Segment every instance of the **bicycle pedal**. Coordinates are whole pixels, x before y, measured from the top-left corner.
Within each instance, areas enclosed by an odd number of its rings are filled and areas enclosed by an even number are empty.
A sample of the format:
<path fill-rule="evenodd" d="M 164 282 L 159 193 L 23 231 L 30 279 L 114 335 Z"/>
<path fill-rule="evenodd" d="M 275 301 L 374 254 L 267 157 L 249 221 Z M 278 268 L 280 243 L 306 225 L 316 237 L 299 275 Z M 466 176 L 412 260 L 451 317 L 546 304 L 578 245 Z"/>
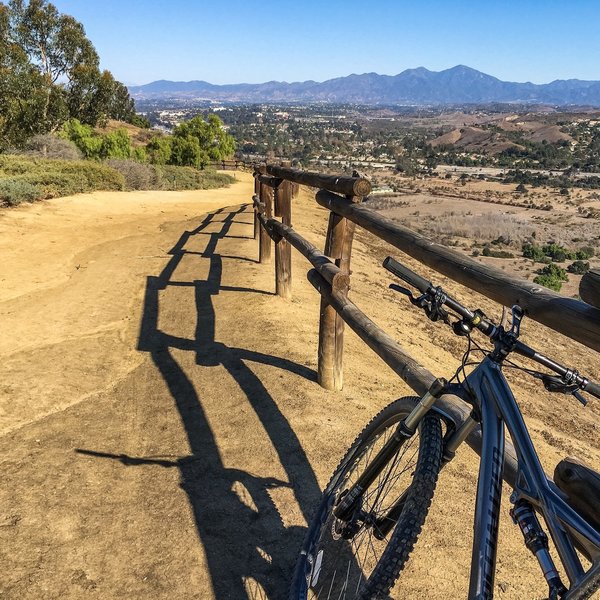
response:
<path fill-rule="evenodd" d="M 563 596 L 562 600 L 585 600 L 591 597 L 600 587 L 600 562 L 596 562 L 585 574 L 575 587 L 570 590 Z"/>

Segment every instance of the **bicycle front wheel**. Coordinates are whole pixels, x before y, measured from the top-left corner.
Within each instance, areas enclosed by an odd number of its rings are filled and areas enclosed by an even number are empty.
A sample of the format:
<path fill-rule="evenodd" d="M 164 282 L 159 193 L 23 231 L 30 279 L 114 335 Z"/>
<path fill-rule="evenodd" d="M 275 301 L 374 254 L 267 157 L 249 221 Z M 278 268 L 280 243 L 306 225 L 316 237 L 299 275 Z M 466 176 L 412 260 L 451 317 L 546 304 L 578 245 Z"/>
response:
<path fill-rule="evenodd" d="M 440 418 L 434 413 L 429 413 L 423 418 L 415 435 L 406 441 L 370 487 L 363 494 L 362 501 L 350 521 L 339 521 L 332 512 L 337 502 L 356 481 L 372 459 L 393 434 L 398 424 L 413 408 L 418 398 L 406 397 L 394 402 L 384 409 L 366 426 L 345 455 L 324 492 L 318 509 L 310 526 L 295 569 L 289 600 L 353 599 L 358 600 L 386 597 L 406 563 L 423 526 L 436 485 L 442 458 L 442 434 Z"/>

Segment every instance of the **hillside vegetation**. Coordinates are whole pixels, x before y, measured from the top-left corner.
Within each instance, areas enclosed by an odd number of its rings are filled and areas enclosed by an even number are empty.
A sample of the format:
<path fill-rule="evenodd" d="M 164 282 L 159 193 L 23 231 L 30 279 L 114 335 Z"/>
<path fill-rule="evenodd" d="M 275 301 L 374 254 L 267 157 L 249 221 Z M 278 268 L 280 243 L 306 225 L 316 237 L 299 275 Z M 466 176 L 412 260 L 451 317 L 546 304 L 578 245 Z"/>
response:
<path fill-rule="evenodd" d="M 236 144 L 225 131 L 219 118 L 212 114 L 205 120 L 197 117 L 179 125 L 171 136 L 149 131 L 149 121 L 136 113 L 134 103 L 124 85 L 114 79 L 110 72 L 99 70 L 99 56 L 80 23 L 45 0 L 11 0 L 6 3 L 0 2 L 0 180 L 0 206 L 13 206 L 25 201 L 32 201 L 100 190 L 182 190 L 220 187 L 234 181 L 231 177 L 213 172 L 200 173 L 196 169 L 203 168 L 212 160 L 218 160 L 233 154 Z"/>
<path fill-rule="evenodd" d="M 39 158 L 22 155 L 0 155 L 0 206 L 15 206 L 21 203 L 72 195 L 78 193 L 98 191 L 145 190 L 182 190 L 218 188 L 233 183 L 234 177 L 211 170 L 201 171 L 188 167 L 178 167 L 163 165 L 148 165 L 129 160 L 111 160 L 103 163 L 89 160 L 59 160 Z"/>

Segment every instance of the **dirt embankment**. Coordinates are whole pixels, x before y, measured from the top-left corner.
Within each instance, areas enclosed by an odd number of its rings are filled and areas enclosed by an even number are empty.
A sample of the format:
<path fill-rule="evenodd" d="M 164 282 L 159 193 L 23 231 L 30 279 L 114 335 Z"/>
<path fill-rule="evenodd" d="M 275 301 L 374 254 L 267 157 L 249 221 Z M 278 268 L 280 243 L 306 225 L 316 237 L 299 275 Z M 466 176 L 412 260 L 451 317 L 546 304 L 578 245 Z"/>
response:
<path fill-rule="evenodd" d="M 0 401 L 3 486 L 0 490 L 0 597 L 9 599 L 148 598 L 210 599 L 283 598 L 296 552 L 317 497 L 345 448 L 376 411 L 408 390 L 350 331 L 346 336 L 345 389 L 337 394 L 323 391 L 315 381 L 319 303 L 305 276 L 307 262 L 294 252 L 294 299 L 288 303 L 274 296 L 273 266 L 258 264 L 250 209 L 251 177 L 238 173 L 239 183 L 226 190 L 183 193 L 92 194 L 3 212 L 0 217 L 0 319 Z M 466 596 L 477 462 L 466 447 L 443 473 L 430 519 L 394 598 L 445 598 Z M 353 258 L 353 299 L 435 373 L 451 376 L 464 349 L 463 342 L 399 301 L 387 287 L 389 276 L 378 266 L 387 249 L 367 234 L 358 234 Z M 548 395 L 534 382 L 518 374 L 510 376 L 548 470 L 567 452 L 600 466 L 598 402 L 583 409 L 574 400 Z M 509 518 L 504 501 L 497 581 L 498 598 L 545 598 L 544 580 Z M 526 341 L 600 379 L 597 355 L 530 322 L 524 323 Z M 304 190 L 294 205 L 294 226 L 315 244 L 322 245 L 327 215 Z M 422 267 L 421 272 L 454 290 L 465 301 L 497 317 L 499 310 Z"/>

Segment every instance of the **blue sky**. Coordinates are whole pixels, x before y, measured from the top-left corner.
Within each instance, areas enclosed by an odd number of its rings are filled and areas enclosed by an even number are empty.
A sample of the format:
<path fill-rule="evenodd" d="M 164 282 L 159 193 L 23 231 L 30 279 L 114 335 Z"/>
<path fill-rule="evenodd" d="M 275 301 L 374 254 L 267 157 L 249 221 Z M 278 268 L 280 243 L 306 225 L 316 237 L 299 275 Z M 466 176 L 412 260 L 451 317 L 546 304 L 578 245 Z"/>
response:
<path fill-rule="evenodd" d="M 554 79 L 600 79 L 600 4 L 598 0 L 447 1 L 337 0 L 257 1 L 225 0 L 221 2 L 184 0 L 52 0 L 60 11 L 72 15 L 84 24 L 87 33 L 100 54 L 102 65 L 127 84 L 142 84 L 159 79 L 182 80 L 200 79 L 219 84 L 276 80 L 295 81 L 314 79 L 318 81 L 354 73 L 374 72 L 394 75 L 407 68 L 422 66 L 438 71 L 462 63 L 505 80 L 546 83 Z"/>

